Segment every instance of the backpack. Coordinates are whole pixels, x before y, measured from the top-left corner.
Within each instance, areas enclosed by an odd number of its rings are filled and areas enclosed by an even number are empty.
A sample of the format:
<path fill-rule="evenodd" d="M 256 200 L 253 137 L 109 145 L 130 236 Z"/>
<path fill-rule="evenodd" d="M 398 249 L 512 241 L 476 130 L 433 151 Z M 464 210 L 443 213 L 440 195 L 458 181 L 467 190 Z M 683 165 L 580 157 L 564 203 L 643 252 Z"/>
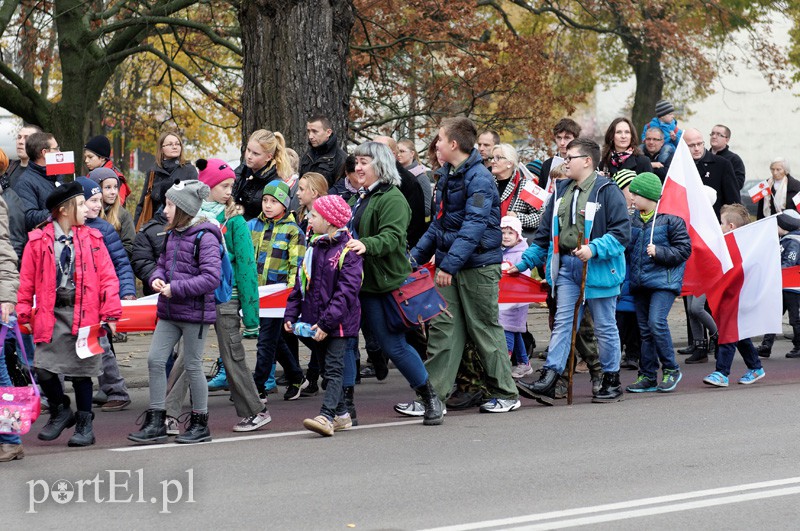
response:
<path fill-rule="evenodd" d="M 221 271 L 220 285 L 216 289 L 214 293 L 215 301 L 217 305 L 229 302 L 232 298 L 233 270 L 231 262 L 224 244 L 220 241 Z M 199 262 L 200 254 L 200 242 L 202 237 L 206 230 L 202 230 L 197 233 L 194 243 L 193 251 L 194 259 Z"/>

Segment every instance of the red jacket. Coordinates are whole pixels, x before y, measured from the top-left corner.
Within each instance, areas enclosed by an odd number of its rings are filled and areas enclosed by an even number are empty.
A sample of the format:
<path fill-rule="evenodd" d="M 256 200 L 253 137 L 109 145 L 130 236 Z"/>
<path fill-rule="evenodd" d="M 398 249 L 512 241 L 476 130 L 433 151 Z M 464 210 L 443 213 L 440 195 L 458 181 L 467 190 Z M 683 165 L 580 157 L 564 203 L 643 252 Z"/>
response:
<path fill-rule="evenodd" d="M 74 281 L 76 288 L 76 296 L 72 334 L 77 335 L 79 327 L 93 325 L 109 318 L 118 319 L 122 313 L 119 295 L 119 286 L 114 267 L 99 231 L 85 226 L 73 226 L 73 246 L 75 254 Z M 29 241 L 24 250 L 20 275 L 20 285 L 16 310 L 20 324 L 31 323 L 33 299 L 35 294 L 37 307 L 33 320 L 34 343 L 51 342 L 55 320 L 54 311 L 56 295 L 56 268 L 54 252 L 54 225 L 50 223 L 29 233 Z"/>

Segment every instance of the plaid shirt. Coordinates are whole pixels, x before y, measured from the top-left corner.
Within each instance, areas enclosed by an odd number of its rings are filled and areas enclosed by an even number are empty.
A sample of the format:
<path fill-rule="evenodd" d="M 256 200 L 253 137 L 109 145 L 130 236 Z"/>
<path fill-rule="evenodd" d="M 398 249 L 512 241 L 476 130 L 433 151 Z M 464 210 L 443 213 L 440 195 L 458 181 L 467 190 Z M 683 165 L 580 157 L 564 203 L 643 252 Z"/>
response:
<path fill-rule="evenodd" d="M 257 218 L 251 219 L 248 223 L 254 247 L 259 285 L 285 283 L 290 287 L 294 286 L 298 270 L 302 264 L 305 252 L 305 238 L 292 213 L 288 214 L 279 220 L 266 220 L 262 212 Z"/>
<path fill-rule="evenodd" d="M 534 230 L 538 228 L 541 218 L 541 211 L 535 208 L 520 198 L 520 192 L 527 183 L 527 178 L 522 174 L 517 188 L 512 187 L 513 181 L 507 186 L 500 198 L 501 203 L 504 201 L 513 193 L 514 195 L 509 206 L 508 211 L 516 213 L 521 222 L 523 229 L 528 230 Z"/>

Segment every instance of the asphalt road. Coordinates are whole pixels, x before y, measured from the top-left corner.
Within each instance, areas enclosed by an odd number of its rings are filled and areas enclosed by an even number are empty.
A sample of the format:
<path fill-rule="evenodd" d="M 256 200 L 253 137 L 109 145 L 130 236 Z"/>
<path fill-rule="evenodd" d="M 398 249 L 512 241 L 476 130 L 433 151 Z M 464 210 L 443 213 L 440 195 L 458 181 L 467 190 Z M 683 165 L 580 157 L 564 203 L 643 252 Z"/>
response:
<path fill-rule="evenodd" d="M 48 444 L 34 438 L 45 419 L 40 419 L 25 439 L 26 459 L 0 465 L 0 501 L 4 529 L 37 528 L 79 529 L 94 528 L 142 529 L 185 523 L 199 529 L 485 529 L 550 529 L 584 526 L 601 529 L 797 529 L 800 495 L 800 427 L 797 422 L 797 397 L 800 390 L 800 361 L 783 358 L 791 343 L 781 339 L 764 365 L 768 376 L 751 386 L 733 385 L 726 389 L 708 388 L 700 380 L 713 369 L 713 363 L 684 366 L 684 378 L 674 394 L 629 395 L 618 404 L 591 404 L 588 375 L 577 375 L 575 404 L 569 408 L 563 400 L 549 408 L 524 399 L 521 410 L 507 414 L 449 413 L 442 427 L 428 427 L 393 414 L 392 404 L 412 397 L 407 385 L 394 369 L 385 383 L 367 380 L 356 388 L 356 401 L 362 426 L 327 439 L 302 430 L 302 418 L 317 415 L 321 397 L 269 402 L 274 421 L 258 432 L 237 435 L 230 431 L 237 418 L 225 394 L 214 394 L 209 401 L 213 443 L 189 446 L 169 445 L 136 448 L 124 438 L 147 403 L 147 389 L 133 390 L 133 408 L 117 413 L 96 413 L 97 445 L 88 449 L 67 449 L 67 434 Z M 746 371 L 740 359 L 735 360 L 732 381 Z M 624 370 L 623 383 L 631 382 L 636 374 Z"/>

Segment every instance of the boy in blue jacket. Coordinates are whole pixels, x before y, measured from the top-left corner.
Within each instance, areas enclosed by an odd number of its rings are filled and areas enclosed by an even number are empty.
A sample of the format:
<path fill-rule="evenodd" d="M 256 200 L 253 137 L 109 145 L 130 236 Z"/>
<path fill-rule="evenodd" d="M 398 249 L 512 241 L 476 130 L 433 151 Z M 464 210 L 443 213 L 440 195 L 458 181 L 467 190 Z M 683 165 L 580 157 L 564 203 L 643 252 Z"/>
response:
<path fill-rule="evenodd" d="M 644 126 L 641 136 L 641 141 L 644 142 L 648 129 L 653 128 L 660 128 L 663 133 L 664 143 L 659 152 L 657 159 L 662 165 L 667 165 L 675 151 L 679 140 L 683 132 L 678 126 L 675 116 L 675 109 L 671 102 L 664 100 L 659 100 L 656 105 L 655 109 L 656 115 L 649 123 Z"/>
<path fill-rule="evenodd" d="M 603 376 L 600 389 L 591 400 L 596 403 L 615 402 L 623 399 L 619 379 L 620 355 L 620 341 L 615 316 L 616 300 L 625 276 L 625 248 L 630 238 L 630 222 L 624 196 L 618 187 L 608 179 L 598 176 L 595 170 L 600 161 L 600 148 L 593 140 L 578 137 L 569 143 L 565 160 L 567 179 L 558 183 L 555 195 L 548 203 L 542 220 L 531 245 L 524 253 L 521 262 L 509 270 L 511 274 L 547 263 L 546 274 L 548 284 L 556 291 L 557 309 L 546 362 L 538 380 L 532 383 L 517 380 L 516 384 L 521 394 L 551 406 L 558 377 L 566 367 L 569 351 L 575 304 L 580 295 L 583 266 L 587 265 L 585 299 L 593 317 Z M 579 231 L 584 233 L 584 241 L 579 243 Z"/>
<path fill-rule="evenodd" d="M 644 172 L 634 178 L 629 187 L 636 211 L 631 217 L 631 241 L 627 250 L 630 273 L 630 289 L 634 296 L 635 309 L 641 337 L 641 353 L 639 374 L 636 381 L 625 389 L 629 392 L 670 392 L 675 389 L 682 376 L 676 360 L 668 322 L 668 315 L 675 298 L 680 294 L 686 262 L 691 254 L 691 241 L 683 218 L 668 214 L 658 214 L 656 210 L 662 187 L 660 179 L 654 173 Z M 663 372 L 661 381 L 656 381 L 659 361 Z"/>

